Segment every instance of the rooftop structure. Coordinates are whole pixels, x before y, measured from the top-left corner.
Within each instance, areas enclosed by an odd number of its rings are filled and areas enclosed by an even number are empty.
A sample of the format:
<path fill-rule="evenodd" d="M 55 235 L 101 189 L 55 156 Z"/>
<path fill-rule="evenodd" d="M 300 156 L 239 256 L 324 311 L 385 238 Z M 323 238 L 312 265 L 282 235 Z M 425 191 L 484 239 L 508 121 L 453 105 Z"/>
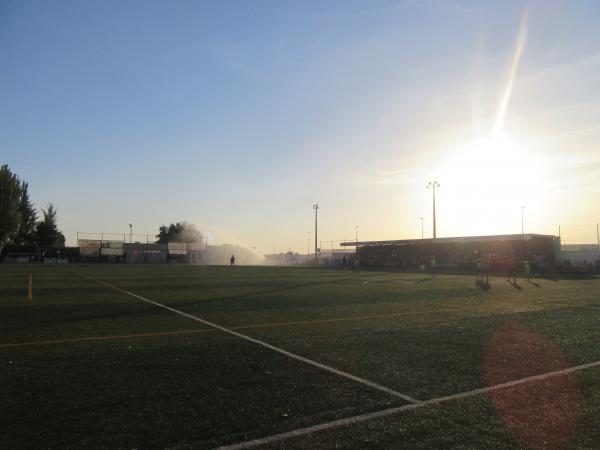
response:
<path fill-rule="evenodd" d="M 540 234 L 508 234 L 504 235 L 490 235 L 474 236 L 452 237 L 417 239 L 395 240 L 369 241 L 354 241 L 342 242 L 340 246 L 355 247 L 393 245 L 435 244 L 452 243 L 472 243 L 481 242 L 518 241 L 529 241 L 536 238 L 549 239 L 555 240 L 560 239 L 556 236 Z"/>

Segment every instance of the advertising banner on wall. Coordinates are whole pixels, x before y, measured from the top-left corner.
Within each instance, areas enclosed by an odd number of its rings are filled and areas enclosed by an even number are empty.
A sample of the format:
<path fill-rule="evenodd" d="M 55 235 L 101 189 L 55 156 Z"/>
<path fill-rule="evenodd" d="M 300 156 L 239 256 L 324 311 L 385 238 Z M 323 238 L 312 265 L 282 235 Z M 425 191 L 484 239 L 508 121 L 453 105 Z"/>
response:
<path fill-rule="evenodd" d="M 92 258 L 96 258 L 100 256 L 100 249 L 102 241 L 101 240 L 87 239 L 79 239 L 78 241 L 79 253 L 81 257 Z"/>
<path fill-rule="evenodd" d="M 123 254 L 123 249 L 121 248 L 102 248 L 101 251 L 101 255 L 104 256 L 122 256 Z"/>
<path fill-rule="evenodd" d="M 187 253 L 187 245 L 186 243 L 174 242 L 169 242 L 168 245 L 168 253 L 174 255 L 186 255 Z"/>
<path fill-rule="evenodd" d="M 100 247 L 80 247 L 79 250 L 79 254 L 81 257 L 85 257 L 96 258 L 100 256 Z"/>
<path fill-rule="evenodd" d="M 192 243 L 188 244 L 188 250 L 191 251 L 205 251 L 206 249 L 206 245 L 203 243 Z"/>
<path fill-rule="evenodd" d="M 101 240 L 83 239 L 79 239 L 78 242 L 78 246 L 81 248 L 85 247 L 86 248 L 100 248 L 101 246 L 102 241 Z"/>
<path fill-rule="evenodd" d="M 123 248 L 123 241 L 117 240 L 103 240 L 102 243 L 102 248 L 108 248 L 119 249 Z"/>

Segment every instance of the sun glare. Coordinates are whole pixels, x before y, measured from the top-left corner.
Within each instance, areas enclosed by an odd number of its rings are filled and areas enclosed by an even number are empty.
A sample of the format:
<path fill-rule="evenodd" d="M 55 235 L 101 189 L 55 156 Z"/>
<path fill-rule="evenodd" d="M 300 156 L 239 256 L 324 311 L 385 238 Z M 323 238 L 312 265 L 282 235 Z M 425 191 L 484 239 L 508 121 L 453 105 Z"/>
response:
<path fill-rule="evenodd" d="M 463 146 L 459 146 L 447 153 L 448 157 L 438 167 L 439 178 L 443 185 L 447 213 L 454 217 L 457 227 L 464 230 L 465 226 L 471 227 L 471 232 L 478 234 L 514 231 L 518 224 L 514 216 L 519 214 L 520 206 L 533 204 L 543 184 L 543 171 L 535 152 L 522 143 L 505 134 L 497 133 L 493 137 L 475 140 Z"/>
<path fill-rule="evenodd" d="M 540 194 L 545 185 L 541 160 L 536 157 L 536 152 L 522 140 L 514 139 L 505 131 L 505 121 L 517 74 L 527 39 L 527 9 L 522 16 L 517 36 L 515 50 L 507 80 L 496 114 L 493 130 L 489 136 L 479 138 L 444 151 L 447 156 L 437 168 L 437 179 L 445 180 L 446 204 L 446 213 L 452 220 L 449 232 L 460 233 L 468 232 L 476 234 L 506 233 L 515 232 L 515 225 L 520 228 L 520 222 L 513 217 L 520 214 L 524 205 L 539 204 Z"/>

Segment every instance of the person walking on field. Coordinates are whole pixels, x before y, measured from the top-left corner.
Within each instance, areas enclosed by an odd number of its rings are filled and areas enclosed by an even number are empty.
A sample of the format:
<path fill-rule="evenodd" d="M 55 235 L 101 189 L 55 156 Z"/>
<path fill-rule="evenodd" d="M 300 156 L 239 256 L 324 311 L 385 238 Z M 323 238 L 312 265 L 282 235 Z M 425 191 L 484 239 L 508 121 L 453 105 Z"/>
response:
<path fill-rule="evenodd" d="M 432 272 L 432 279 L 434 279 L 437 277 L 436 270 L 436 264 L 435 255 L 430 261 L 431 268 Z"/>
<path fill-rule="evenodd" d="M 357 273 L 358 275 L 359 271 L 359 266 L 358 259 L 356 256 L 353 261 L 353 272 Z"/>
<path fill-rule="evenodd" d="M 479 258 L 476 264 L 478 275 L 476 281 L 476 286 L 484 286 L 489 284 L 489 260 L 486 258 Z M 485 276 L 485 282 L 483 281 Z"/>
<path fill-rule="evenodd" d="M 230 259 L 230 267 L 234 267 L 235 265 L 235 257 L 233 254 Z"/>
<path fill-rule="evenodd" d="M 483 278 L 485 275 L 485 284 L 489 286 L 489 272 L 490 262 L 489 257 L 486 257 L 482 259 L 482 271 L 481 280 L 483 284 Z"/>
<path fill-rule="evenodd" d="M 512 283 L 516 285 L 516 278 L 514 274 L 514 259 L 510 256 L 507 260 L 507 281 L 510 282 L 512 277 Z"/>

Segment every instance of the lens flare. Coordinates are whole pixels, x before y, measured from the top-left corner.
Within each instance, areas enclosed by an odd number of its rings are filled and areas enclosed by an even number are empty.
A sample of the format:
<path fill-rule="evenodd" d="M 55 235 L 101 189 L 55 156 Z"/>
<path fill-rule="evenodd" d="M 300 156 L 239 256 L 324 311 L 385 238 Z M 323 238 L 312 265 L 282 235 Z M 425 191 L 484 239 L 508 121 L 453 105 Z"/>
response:
<path fill-rule="evenodd" d="M 527 39 L 527 10 L 525 10 L 522 17 L 517 36 L 517 42 L 509 74 L 509 78 L 498 108 L 495 121 L 494 130 L 495 135 L 501 132 L 503 128 L 508 106 L 509 104 L 516 77 Z"/>

